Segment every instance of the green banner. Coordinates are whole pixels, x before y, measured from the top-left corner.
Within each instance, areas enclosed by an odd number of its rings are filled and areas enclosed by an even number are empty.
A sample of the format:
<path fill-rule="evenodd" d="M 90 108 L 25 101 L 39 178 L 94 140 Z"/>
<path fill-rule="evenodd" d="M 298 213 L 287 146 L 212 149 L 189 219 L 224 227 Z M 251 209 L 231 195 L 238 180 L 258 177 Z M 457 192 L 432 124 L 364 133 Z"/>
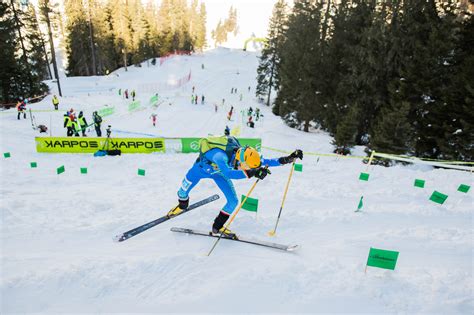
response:
<path fill-rule="evenodd" d="M 466 193 L 470 190 L 470 186 L 469 185 L 461 184 L 460 185 L 457 190 L 460 192 Z"/>
<path fill-rule="evenodd" d="M 37 152 L 48 153 L 94 153 L 99 150 L 105 149 L 112 150 L 121 150 L 122 153 L 142 153 L 165 152 L 165 143 L 163 138 L 109 138 L 107 148 L 105 145 L 107 138 L 89 138 L 55 137 L 35 137 Z"/>
<path fill-rule="evenodd" d="M 182 149 L 182 153 L 195 153 L 199 152 L 199 140 L 202 138 L 181 138 Z M 259 138 L 238 138 L 239 142 L 243 146 L 247 145 L 253 147 L 258 151 L 260 152 L 261 148 L 261 139 Z"/>
<path fill-rule="evenodd" d="M 439 192 L 435 191 L 434 191 L 429 199 L 430 200 L 434 202 L 439 204 L 443 204 L 448 197 L 448 196 Z"/>
<path fill-rule="evenodd" d="M 369 177 L 369 174 L 367 173 L 362 173 L 364 172 L 360 173 L 359 180 L 368 181 Z"/>
<path fill-rule="evenodd" d="M 158 102 L 158 97 L 159 96 L 155 95 L 151 97 L 149 101 L 149 102 L 151 106 L 155 106 Z"/>
<path fill-rule="evenodd" d="M 98 110 L 98 114 L 102 117 L 109 116 L 115 113 L 115 107 L 105 107 Z"/>
<path fill-rule="evenodd" d="M 367 262 L 367 266 L 377 267 L 380 268 L 394 270 L 398 259 L 399 252 L 379 249 L 374 248 L 370 248 L 369 254 Z"/>
<path fill-rule="evenodd" d="M 415 179 L 414 185 L 415 187 L 424 188 L 425 184 L 425 180 L 419 179 Z"/>
<path fill-rule="evenodd" d="M 138 101 L 133 101 L 133 102 L 129 104 L 128 109 L 129 112 L 134 111 L 140 108 L 141 104 L 141 102 L 137 100 Z"/>
<path fill-rule="evenodd" d="M 255 198 L 248 197 L 244 204 L 242 205 L 242 209 L 253 212 L 257 212 L 258 208 L 258 199 L 253 199 Z M 241 198 L 241 202 L 243 202 L 245 198 L 245 195 L 242 195 Z"/>

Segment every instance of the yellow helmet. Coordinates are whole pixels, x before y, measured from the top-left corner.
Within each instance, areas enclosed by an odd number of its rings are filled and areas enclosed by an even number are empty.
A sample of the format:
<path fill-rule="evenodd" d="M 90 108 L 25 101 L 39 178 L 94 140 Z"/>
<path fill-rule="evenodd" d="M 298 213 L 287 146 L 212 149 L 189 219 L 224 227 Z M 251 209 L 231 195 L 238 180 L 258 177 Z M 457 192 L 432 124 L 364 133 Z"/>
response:
<path fill-rule="evenodd" d="M 257 150 L 251 147 L 242 147 L 237 150 L 236 155 L 236 161 L 239 161 L 241 168 L 246 170 L 259 167 L 261 164 L 260 156 Z"/>

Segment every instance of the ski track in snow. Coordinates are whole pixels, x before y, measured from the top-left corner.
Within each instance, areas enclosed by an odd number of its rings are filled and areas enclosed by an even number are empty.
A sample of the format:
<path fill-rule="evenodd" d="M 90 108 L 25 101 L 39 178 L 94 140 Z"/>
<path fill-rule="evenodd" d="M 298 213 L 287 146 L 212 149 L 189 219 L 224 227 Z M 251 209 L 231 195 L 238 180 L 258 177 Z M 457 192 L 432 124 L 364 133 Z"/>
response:
<path fill-rule="evenodd" d="M 222 239 L 210 257 L 205 256 L 216 239 L 169 232 L 171 226 L 208 229 L 226 200 L 212 181 L 204 180 L 191 193 L 191 203 L 219 192 L 221 199 L 149 230 L 122 243 L 111 242 L 114 236 L 165 214 L 176 201 L 176 192 L 184 175 L 196 158 L 196 154 L 126 154 L 120 157 L 95 158 L 90 155 L 36 153 L 34 135 L 29 119 L 18 121 L 14 110 L 0 112 L 1 129 L 0 152 L 11 152 L 12 157 L 0 161 L 1 175 L 1 313 L 140 313 L 196 313 L 404 313 L 473 314 L 473 212 L 472 189 L 467 195 L 456 191 L 460 183 L 473 185 L 471 173 L 421 166 L 369 167 L 369 182 L 359 181 L 357 176 L 367 168 L 360 160 L 305 156 L 303 173 L 294 172 L 276 236 L 271 238 L 266 235 L 274 226 L 290 167 L 272 168 L 272 174 L 258 184 L 252 196 L 260 201 L 258 215 L 241 210 L 231 228 L 247 237 L 288 244 L 300 244 L 297 252 L 287 253 Z M 66 96 L 60 100 L 60 112 L 34 112 L 37 124 L 46 124 L 55 137 L 65 135 L 62 117 L 66 109 L 83 110 L 90 124 L 92 112 L 107 104 L 116 108 L 116 114 L 105 118 L 103 126 L 112 125 L 112 136 L 127 137 L 116 130 L 173 137 L 198 137 L 221 134 L 227 124 L 232 128 L 241 124 L 240 110 L 249 106 L 260 108 L 264 116 L 254 130 L 242 125 L 242 137 L 261 137 L 265 146 L 289 151 L 299 148 L 311 152 L 331 153 L 331 136 L 321 131 L 306 133 L 286 127 L 268 108 L 257 103 L 253 95 L 258 61 L 255 53 L 224 49 L 217 49 L 203 54 L 173 57 L 161 66 L 120 69 L 107 77 L 67 78 L 62 81 Z M 140 84 L 159 83 L 186 75 L 191 69 L 193 78 L 182 88 L 158 92 L 166 101 L 157 108 L 150 108 L 147 101 L 155 92 L 139 91 Z M 364 273 L 369 247 L 400 251 L 396 271 L 370 268 Z M 135 90 L 145 109 L 131 114 L 127 112 L 127 101 L 117 95 L 118 88 Z M 434 189 L 450 196 L 442 207 L 427 200 Z M 238 195 L 246 194 L 254 180 L 234 181 Z M 191 86 L 196 86 L 195 94 L 206 96 L 206 105 L 191 105 Z M 51 109 L 51 95 L 41 102 L 27 107 L 34 109 Z M 424 190 L 412 186 L 416 177 L 427 181 Z M 231 123 L 225 119 L 232 104 L 236 113 Z M 362 194 L 365 202 L 361 213 L 354 213 Z M 279 157 L 280 153 L 264 149 L 264 157 Z M 158 113 L 157 128 L 152 127 L 150 114 Z M 56 176 L 56 168 L 65 165 L 66 172 Z M 146 176 L 137 176 L 137 168 L 146 169 Z M 88 175 L 80 175 L 80 167 L 88 167 Z M 29 162 L 38 162 L 38 168 L 30 169 Z M 232 87 L 238 87 L 238 94 L 229 94 Z M 219 112 L 214 112 L 214 103 L 219 104 Z"/>

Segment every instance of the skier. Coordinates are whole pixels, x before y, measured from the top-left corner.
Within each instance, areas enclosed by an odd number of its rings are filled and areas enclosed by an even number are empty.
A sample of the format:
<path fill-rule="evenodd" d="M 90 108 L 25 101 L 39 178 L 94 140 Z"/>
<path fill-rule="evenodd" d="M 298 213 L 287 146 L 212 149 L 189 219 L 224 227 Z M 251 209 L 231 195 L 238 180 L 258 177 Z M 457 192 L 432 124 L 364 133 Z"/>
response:
<path fill-rule="evenodd" d="M 27 100 L 23 100 L 25 101 L 18 102 L 16 107 L 17 107 L 18 112 L 17 119 L 20 120 L 20 117 L 23 112 L 24 119 L 26 119 L 26 106 Z"/>
<path fill-rule="evenodd" d="M 101 126 L 102 120 L 101 116 L 96 112 L 98 111 L 94 111 L 93 114 L 93 119 L 96 132 L 97 133 L 97 137 L 101 137 Z"/>
<path fill-rule="evenodd" d="M 233 94 L 234 88 L 232 86 L 231 90 L 231 94 Z"/>
<path fill-rule="evenodd" d="M 249 85 L 248 90 L 249 93 L 251 91 L 251 87 Z"/>
<path fill-rule="evenodd" d="M 227 125 L 224 131 L 224 134 L 227 136 L 231 135 L 230 134 L 230 129 Z"/>
<path fill-rule="evenodd" d="M 201 100 L 201 104 L 203 105 L 205 101 L 205 97 L 206 96 L 202 95 Z"/>
<path fill-rule="evenodd" d="M 192 94 L 191 100 L 191 104 L 194 104 L 194 94 Z"/>
<path fill-rule="evenodd" d="M 86 134 L 85 134 L 87 126 L 87 122 L 84 116 L 82 111 L 81 110 L 78 117 L 78 121 L 81 128 L 83 138 L 84 137 L 86 137 Z"/>
<path fill-rule="evenodd" d="M 198 96 L 196 93 L 194 100 L 195 98 L 195 105 L 199 104 L 198 103 Z"/>
<path fill-rule="evenodd" d="M 229 112 L 228 113 L 227 118 L 230 122 L 232 117 L 233 111 L 233 106 L 231 106 L 231 108 Z"/>
<path fill-rule="evenodd" d="M 155 128 L 156 124 L 157 114 L 153 113 L 152 113 L 150 117 L 152 120 L 153 125 Z"/>
<path fill-rule="evenodd" d="M 59 101 L 56 95 L 54 95 L 52 99 L 52 102 L 54 106 L 55 110 L 58 110 Z"/>
<path fill-rule="evenodd" d="M 253 116 L 249 116 L 248 123 L 247 121 L 247 126 L 251 127 L 249 128 L 254 128 L 255 123 L 253 122 L 252 117 Z"/>
<path fill-rule="evenodd" d="M 135 90 L 133 90 L 131 91 L 132 101 L 134 101 L 136 94 Z"/>
<path fill-rule="evenodd" d="M 243 97 L 242 92 L 240 95 L 240 101 L 242 101 Z"/>
<path fill-rule="evenodd" d="M 260 117 L 260 110 L 261 109 L 257 108 L 255 110 L 256 121 L 258 121 Z"/>
<path fill-rule="evenodd" d="M 127 88 L 124 92 L 125 98 L 128 99 L 128 90 Z"/>
<path fill-rule="evenodd" d="M 251 107 L 249 107 L 248 112 L 248 116 L 251 116 L 253 112 L 253 108 Z"/>
<path fill-rule="evenodd" d="M 192 88 L 192 92 L 194 95 L 195 87 L 196 86 L 193 86 Z"/>
<path fill-rule="evenodd" d="M 214 104 L 216 114 L 218 110 L 218 106 L 215 102 Z"/>
<path fill-rule="evenodd" d="M 67 135 L 68 137 L 72 136 L 73 132 L 72 131 L 72 125 L 69 112 L 66 112 L 66 114 L 64 114 L 64 128 L 67 128 Z"/>
<path fill-rule="evenodd" d="M 178 206 L 170 211 L 167 215 L 175 215 L 180 213 L 189 206 L 189 194 L 194 187 L 198 184 L 201 179 L 208 178 L 212 179 L 224 194 L 226 198 L 227 202 L 214 220 L 212 227 L 212 233 L 215 234 L 221 233 L 231 237 L 236 235 L 223 226 L 238 204 L 239 200 L 231 180 L 234 179 L 242 179 L 254 177 L 263 180 L 270 172 L 267 167 L 273 167 L 291 163 L 297 158 L 302 159 L 304 153 L 300 150 L 294 151 L 291 155 L 273 159 L 267 159 L 261 158 L 259 154 L 254 148 L 246 146 L 242 147 L 237 139 L 231 136 L 203 138 L 200 142 L 200 156 L 188 171 L 178 192 Z"/>

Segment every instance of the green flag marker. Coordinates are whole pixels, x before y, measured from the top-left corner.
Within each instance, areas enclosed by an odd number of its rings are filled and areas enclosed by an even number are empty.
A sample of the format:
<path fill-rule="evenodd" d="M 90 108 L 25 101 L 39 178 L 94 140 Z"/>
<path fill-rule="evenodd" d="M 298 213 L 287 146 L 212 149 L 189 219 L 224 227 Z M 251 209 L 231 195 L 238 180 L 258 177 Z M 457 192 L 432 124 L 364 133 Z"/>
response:
<path fill-rule="evenodd" d="M 466 193 L 470 190 L 470 186 L 469 185 L 461 184 L 458 188 L 457 190 L 460 192 Z"/>
<path fill-rule="evenodd" d="M 415 179 L 414 185 L 415 187 L 424 188 L 425 184 L 425 180 L 417 179 Z"/>
<path fill-rule="evenodd" d="M 64 165 L 57 168 L 57 173 L 58 175 L 65 172 L 65 168 Z"/>
<path fill-rule="evenodd" d="M 433 201 L 434 202 L 439 204 L 443 204 L 448 197 L 448 196 L 439 192 L 435 191 L 434 191 L 431 196 L 429 200 Z"/>
<path fill-rule="evenodd" d="M 138 175 L 143 176 L 145 176 L 145 170 L 143 169 L 138 169 Z"/>
<path fill-rule="evenodd" d="M 33 168 L 37 168 L 37 162 L 30 162 L 30 167 Z"/>
<path fill-rule="evenodd" d="M 368 181 L 369 177 L 369 174 L 367 173 L 362 173 L 364 172 L 360 173 L 359 180 Z"/>
<path fill-rule="evenodd" d="M 355 212 L 360 212 L 363 206 L 363 196 L 361 196 L 357 209 Z"/>
<path fill-rule="evenodd" d="M 294 164 L 294 170 L 300 172 L 302 172 L 303 168 L 303 165 L 301 164 Z"/>
<path fill-rule="evenodd" d="M 81 174 L 87 174 L 88 173 L 88 169 L 86 168 L 82 168 L 81 166 L 80 170 Z"/>
<path fill-rule="evenodd" d="M 394 270 L 395 268 L 399 253 L 400 252 L 384 250 L 374 248 L 370 248 L 367 264 L 367 266 L 377 267 L 380 268 Z"/>
<path fill-rule="evenodd" d="M 4 155 L 4 158 L 10 158 L 11 156 L 10 152 L 6 152 L 2 155 Z"/>
<path fill-rule="evenodd" d="M 256 199 L 248 197 L 244 204 L 242 205 L 242 209 L 253 212 L 257 212 L 258 206 L 258 199 Z M 241 203 L 245 198 L 245 197 L 246 196 L 242 195 L 241 199 Z"/>

